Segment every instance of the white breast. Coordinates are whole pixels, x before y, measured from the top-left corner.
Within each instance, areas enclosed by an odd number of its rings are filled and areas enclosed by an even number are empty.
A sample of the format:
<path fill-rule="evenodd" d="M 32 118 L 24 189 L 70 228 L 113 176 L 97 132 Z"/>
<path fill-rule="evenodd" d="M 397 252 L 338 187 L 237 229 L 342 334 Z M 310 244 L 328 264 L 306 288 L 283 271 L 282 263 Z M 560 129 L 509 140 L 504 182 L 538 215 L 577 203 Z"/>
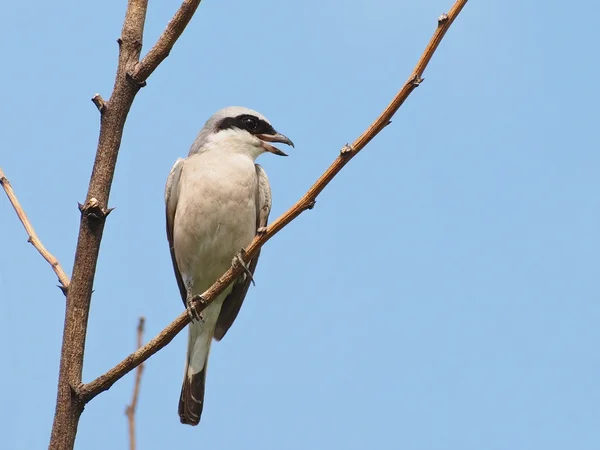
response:
<path fill-rule="evenodd" d="M 256 228 L 256 203 L 257 179 L 253 160 L 245 155 L 220 153 L 211 151 L 190 156 L 186 161 L 181 173 L 179 197 L 174 224 L 174 244 L 177 263 L 185 283 L 192 282 L 192 293 L 199 294 L 206 290 L 231 264 L 233 257 L 249 244 L 255 236 Z"/>

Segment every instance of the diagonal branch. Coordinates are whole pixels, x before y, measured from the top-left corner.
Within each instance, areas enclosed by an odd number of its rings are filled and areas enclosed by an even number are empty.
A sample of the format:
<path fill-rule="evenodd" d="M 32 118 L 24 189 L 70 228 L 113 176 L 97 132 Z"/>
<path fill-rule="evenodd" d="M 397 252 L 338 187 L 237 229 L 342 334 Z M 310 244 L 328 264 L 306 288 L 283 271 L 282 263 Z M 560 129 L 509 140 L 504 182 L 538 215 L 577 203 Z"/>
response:
<path fill-rule="evenodd" d="M 134 80 L 139 83 L 143 83 L 169 54 L 175 43 L 185 29 L 202 0 L 184 0 L 180 7 L 171 20 L 156 43 L 143 59 L 136 65 L 135 69 L 131 75 Z"/>
<path fill-rule="evenodd" d="M 136 430 L 135 415 L 137 408 L 142 375 L 144 367 L 143 363 L 137 367 L 131 404 L 126 407 L 125 413 L 128 419 L 129 437 L 129 446 L 130 450 L 136 450 Z M 137 349 L 141 348 L 143 344 L 143 338 L 145 319 L 142 315 L 139 319 L 137 330 Z"/>
<path fill-rule="evenodd" d="M 245 262 L 249 262 L 267 241 L 303 212 L 313 207 L 319 194 L 352 158 L 361 150 L 384 128 L 389 124 L 392 117 L 410 94 L 423 80 L 422 75 L 443 37 L 468 0 L 457 0 L 448 14 L 440 15 L 437 28 L 417 64 L 413 72 L 402 88 L 383 112 L 353 144 L 344 146 L 337 158 L 301 199 L 268 227 L 264 233 L 256 237 L 246 250 L 244 256 Z M 80 402 L 86 403 L 100 393 L 108 389 L 118 380 L 168 344 L 191 321 L 187 312 L 183 312 L 168 326 L 144 346 L 133 353 L 107 372 L 89 383 L 80 385 L 77 391 Z M 196 309 L 199 313 L 230 284 L 244 270 L 240 265 L 236 265 L 223 274 L 208 290 L 194 300 Z"/>
<path fill-rule="evenodd" d="M 70 282 L 69 278 L 64 271 L 58 261 L 45 247 L 41 242 L 16 196 L 9 181 L 6 177 L 2 169 L 0 167 L 0 184 L 4 189 L 17 215 L 24 227 L 28 235 L 28 240 L 40 254 L 51 266 L 62 286 L 59 286 L 65 295 L 66 295 L 68 287 Z"/>

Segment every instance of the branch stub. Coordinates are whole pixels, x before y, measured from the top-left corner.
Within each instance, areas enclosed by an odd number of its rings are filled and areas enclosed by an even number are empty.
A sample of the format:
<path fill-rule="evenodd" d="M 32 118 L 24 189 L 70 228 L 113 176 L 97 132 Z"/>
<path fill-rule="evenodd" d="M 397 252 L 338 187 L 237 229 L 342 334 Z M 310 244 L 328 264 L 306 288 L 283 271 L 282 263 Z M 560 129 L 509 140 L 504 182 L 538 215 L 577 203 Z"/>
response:
<path fill-rule="evenodd" d="M 107 209 L 102 207 L 99 202 L 96 198 L 92 197 L 85 205 L 78 203 L 78 207 L 83 216 L 89 219 L 94 220 L 104 220 L 108 215 L 114 208 Z"/>
<path fill-rule="evenodd" d="M 353 149 L 352 145 L 347 143 L 347 144 L 344 145 L 340 151 L 340 155 L 343 156 L 347 156 L 354 152 L 354 147 Z"/>

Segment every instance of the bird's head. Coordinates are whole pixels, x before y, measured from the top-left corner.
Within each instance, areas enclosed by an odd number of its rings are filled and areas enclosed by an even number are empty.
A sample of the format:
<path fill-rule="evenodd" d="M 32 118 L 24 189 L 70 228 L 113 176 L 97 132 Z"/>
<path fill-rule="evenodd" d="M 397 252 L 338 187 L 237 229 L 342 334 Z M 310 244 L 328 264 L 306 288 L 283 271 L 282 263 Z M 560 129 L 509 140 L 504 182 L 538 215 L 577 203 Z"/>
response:
<path fill-rule="evenodd" d="M 243 107 L 234 106 L 222 109 L 215 113 L 206 123 L 192 146 L 190 154 L 218 148 L 224 151 L 247 154 L 254 159 L 265 151 L 282 156 L 288 155 L 284 152 L 270 143 L 282 143 L 294 147 L 293 142 L 287 137 L 277 132 L 266 118 L 256 111 Z"/>

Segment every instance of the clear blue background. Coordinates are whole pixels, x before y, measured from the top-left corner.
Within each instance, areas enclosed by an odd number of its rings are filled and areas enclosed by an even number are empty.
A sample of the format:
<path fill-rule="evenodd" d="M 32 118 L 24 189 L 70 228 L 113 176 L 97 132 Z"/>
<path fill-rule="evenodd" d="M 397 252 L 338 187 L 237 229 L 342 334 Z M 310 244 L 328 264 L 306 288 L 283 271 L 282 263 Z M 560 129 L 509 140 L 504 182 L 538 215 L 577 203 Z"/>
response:
<path fill-rule="evenodd" d="M 515 1 L 470 2 L 449 32 L 425 74 L 425 80 L 388 127 L 326 188 L 313 211 L 304 214 L 264 247 L 256 279 L 237 321 L 226 339 L 212 348 L 203 422 L 196 428 L 181 426 L 176 412 L 187 342 L 184 332 L 146 364 L 137 419 L 139 450 L 176 448 L 221 449 L 384 449 L 443 450 L 598 449 L 600 444 L 600 277 L 599 123 L 598 2 Z M 305 2 L 206 0 L 172 53 L 139 94 L 127 122 L 110 203 L 115 208 L 105 228 L 92 305 L 83 378 L 89 382 L 134 350 L 137 317 L 146 315 L 148 340 L 182 311 L 164 232 L 163 184 L 175 158 L 185 155 L 204 120 L 220 107 L 236 104 L 258 109 L 297 144 L 289 158 L 261 157 L 274 191 L 273 219 L 295 202 L 336 156 L 340 147 L 360 135 L 407 79 L 434 29 L 438 15 L 450 9 L 453 0 L 408 1 L 360 0 L 309 0 Z M 0 110 L 0 162 L 42 240 L 70 273 L 79 223 L 77 201 L 84 200 L 96 146 L 99 116 L 90 99 L 96 91 L 108 98 L 112 87 L 125 2 L 69 2 L 5 2 L 0 20 L 2 106 Z M 32 247 L 3 193 L 0 197 L 0 422 L 2 449 L 45 449 L 53 418 L 64 305 L 54 274 Z M 77 448 L 89 450 L 127 448 L 125 406 L 130 400 L 134 376 L 129 375 L 87 406 L 80 423 Z M 150 2 L 144 48 L 149 49 L 179 4 L 175 2 Z"/>

